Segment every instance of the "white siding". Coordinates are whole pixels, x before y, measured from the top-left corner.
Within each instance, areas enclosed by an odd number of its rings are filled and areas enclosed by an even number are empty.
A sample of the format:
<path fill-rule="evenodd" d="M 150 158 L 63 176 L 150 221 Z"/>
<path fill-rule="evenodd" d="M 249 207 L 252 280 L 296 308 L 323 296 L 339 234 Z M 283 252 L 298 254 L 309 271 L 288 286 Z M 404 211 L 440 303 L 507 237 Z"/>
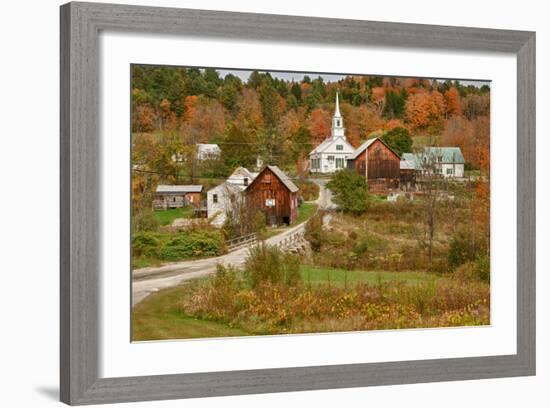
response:
<path fill-rule="evenodd" d="M 222 227 L 226 219 L 226 211 L 230 208 L 231 198 L 242 199 L 242 192 L 237 188 L 231 186 L 226 183 L 223 183 L 207 192 L 207 215 L 211 220 L 211 224 L 217 227 Z"/>
<path fill-rule="evenodd" d="M 445 163 L 440 165 L 441 167 L 441 171 L 443 176 L 447 178 L 460 178 L 464 177 L 464 164 L 451 164 Z"/>

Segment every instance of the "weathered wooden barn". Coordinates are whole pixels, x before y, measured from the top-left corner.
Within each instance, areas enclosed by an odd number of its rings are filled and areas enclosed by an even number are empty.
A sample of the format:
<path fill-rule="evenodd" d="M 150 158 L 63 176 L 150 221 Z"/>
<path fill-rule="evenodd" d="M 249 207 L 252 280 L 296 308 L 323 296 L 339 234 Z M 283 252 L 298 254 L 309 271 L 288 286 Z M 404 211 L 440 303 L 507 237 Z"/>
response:
<path fill-rule="evenodd" d="M 265 213 L 268 225 L 291 224 L 296 221 L 298 214 L 298 202 L 297 197 L 298 187 L 289 179 L 287 175 L 276 166 L 269 165 L 265 167 L 253 181 L 248 186 L 245 191 L 247 205 L 251 206 Z"/>
<path fill-rule="evenodd" d="M 190 204 L 196 206 L 198 206 L 200 202 L 201 194 L 203 187 L 202 185 L 159 185 L 154 193 L 153 202 L 153 209 L 162 209 L 166 210 L 172 208 L 179 208 Z"/>
<path fill-rule="evenodd" d="M 356 149 L 352 156 L 347 160 L 347 167 L 366 177 L 368 181 L 370 190 L 374 190 L 396 188 L 399 186 L 401 157 L 395 152 L 383 141 L 379 138 L 373 138 L 366 141 Z"/>

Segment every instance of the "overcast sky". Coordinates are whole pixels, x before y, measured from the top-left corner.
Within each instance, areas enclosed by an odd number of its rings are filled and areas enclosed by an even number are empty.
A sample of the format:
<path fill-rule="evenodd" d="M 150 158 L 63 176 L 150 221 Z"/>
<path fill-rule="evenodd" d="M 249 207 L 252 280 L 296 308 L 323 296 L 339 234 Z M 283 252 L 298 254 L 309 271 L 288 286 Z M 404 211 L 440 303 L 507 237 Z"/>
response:
<path fill-rule="evenodd" d="M 263 71 L 258 72 L 269 72 L 273 77 L 286 80 L 302 81 L 304 75 L 308 75 L 312 80 L 320 76 L 324 79 L 325 82 L 335 82 L 346 77 L 346 75 L 338 74 L 321 74 L 315 73 L 293 72 Z M 230 73 L 238 77 L 243 81 L 247 81 L 252 71 L 250 70 L 232 70 L 218 69 L 219 74 L 223 77 Z M 483 85 L 490 85 L 490 81 L 459 80 L 464 85 L 473 85 L 479 87 Z M 440 80 L 444 81 L 445 79 Z"/>

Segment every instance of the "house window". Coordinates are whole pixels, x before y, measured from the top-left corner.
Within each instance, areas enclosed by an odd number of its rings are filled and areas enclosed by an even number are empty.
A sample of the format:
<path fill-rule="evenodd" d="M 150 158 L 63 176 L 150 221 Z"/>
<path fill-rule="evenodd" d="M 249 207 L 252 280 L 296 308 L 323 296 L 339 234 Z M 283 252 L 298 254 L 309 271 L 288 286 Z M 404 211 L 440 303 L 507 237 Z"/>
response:
<path fill-rule="evenodd" d="M 213 203 L 218 203 L 218 194 L 213 194 Z"/>
<path fill-rule="evenodd" d="M 248 182 L 249 182 L 248 178 L 245 177 L 243 181 L 245 186 L 248 186 Z"/>
<path fill-rule="evenodd" d="M 328 161 L 334 161 L 335 160 L 335 156 L 328 156 Z"/>
<path fill-rule="evenodd" d="M 451 168 L 447 168 L 446 170 L 446 174 L 448 175 L 452 175 L 453 173 L 453 169 Z"/>
<path fill-rule="evenodd" d="M 339 169 L 344 168 L 345 163 L 345 159 L 343 158 L 336 158 L 336 168 Z"/>
<path fill-rule="evenodd" d="M 343 145 L 336 145 L 336 150 L 339 151 L 343 151 Z"/>
<path fill-rule="evenodd" d="M 274 207 L 275 205 L 275 199 L 266 199 L 265 202 L 266 207 Z"/>
<path fill-rule="evenodd" d="M 310 166 L 311 168 L 312 169 L 316 169 L 316 159 L 311 159 L 310 163 L 311 162 Z"/>

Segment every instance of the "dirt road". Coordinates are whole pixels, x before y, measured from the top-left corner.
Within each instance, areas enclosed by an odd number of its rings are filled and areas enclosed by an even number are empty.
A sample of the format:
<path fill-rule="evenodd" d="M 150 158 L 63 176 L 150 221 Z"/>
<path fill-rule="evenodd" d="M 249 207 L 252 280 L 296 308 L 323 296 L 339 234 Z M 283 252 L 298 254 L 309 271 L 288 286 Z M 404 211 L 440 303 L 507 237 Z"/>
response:
<path fill-rule="evenodd" d="M 239 266 L 243 264 L 248 252 L 248 248 L 243 248 L 218 257 L 167 264 L 159 267 L 151 267 L 134 270 L 132 274 L 132 305 L 136 305 L 150 294 L 165 288 L 172 287 L 186 281 L 204 277 L 215 273 L 217 264 Z M 303 232 L 305 224 L 304 222 L 266 240 L 267 245 L 276 245 L 288 238 L 292 236 Z"/>

